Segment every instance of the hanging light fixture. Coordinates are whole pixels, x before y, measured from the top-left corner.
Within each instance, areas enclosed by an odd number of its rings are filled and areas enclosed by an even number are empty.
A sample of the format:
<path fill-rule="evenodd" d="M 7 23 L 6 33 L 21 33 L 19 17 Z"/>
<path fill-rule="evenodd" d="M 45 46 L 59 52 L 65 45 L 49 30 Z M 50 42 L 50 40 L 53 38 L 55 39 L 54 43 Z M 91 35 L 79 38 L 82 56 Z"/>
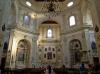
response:
<path fill-rule="evenodd" d="M 54 12 L 55 11 L 53 2 L 51 1 L 48 8 L 48 12 Z"/>
<path fill-rule="evenodd" d="M 45 15 L 50 17 L 55 16 L 56 16 L 60 13 L 64 11 L 65 7 L 66 6 L 63 7 L 64 4 L 65 6 L 66 2 L 65 0 L 43 0 L 42 9 L 41 10 Z"/>

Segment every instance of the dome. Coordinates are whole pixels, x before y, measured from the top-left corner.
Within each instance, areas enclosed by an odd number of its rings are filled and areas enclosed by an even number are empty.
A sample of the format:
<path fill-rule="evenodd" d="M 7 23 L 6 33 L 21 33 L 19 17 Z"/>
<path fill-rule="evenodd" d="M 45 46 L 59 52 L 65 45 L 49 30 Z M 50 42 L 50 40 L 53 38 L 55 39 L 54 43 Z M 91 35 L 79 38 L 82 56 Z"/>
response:
<path fill-rule="evenodd" d="M 19 0 L 20 4 L 23 4 L 21 5 L 26 6 L 36 12 L 40 13 L 43 12 L 41 13 L 50 11 L 61 12 L 65 12 L 69 11 L 67 10 L 76 6 L 80 3 L 80 0 Z M 28 2 L 32 5 L 29 5 L 25 2 Z"/>

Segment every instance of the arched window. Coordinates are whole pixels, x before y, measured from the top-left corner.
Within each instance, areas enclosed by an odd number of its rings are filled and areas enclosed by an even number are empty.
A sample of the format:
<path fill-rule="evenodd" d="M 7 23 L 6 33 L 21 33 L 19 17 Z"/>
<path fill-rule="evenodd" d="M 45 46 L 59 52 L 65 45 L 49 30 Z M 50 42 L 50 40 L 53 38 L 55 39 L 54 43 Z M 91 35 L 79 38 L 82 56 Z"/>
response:
<path fill-rule="evenodd" d="M 49 28 L 47 31 L 47 37 L 50 38 L 52 37 L 52 29 Z"/>
<path fill-rule="evenodd" d="M 76 24 L 75 20 L 75 16 L 70 16 L 69 21 L 70 26 L 72 26 Z"/>
<path fill-rule="evenodd" d="M 25 15 L 24 18 L 24 25 L 29 25 L 30 23 L 30 17 L 27 15 Z"/>

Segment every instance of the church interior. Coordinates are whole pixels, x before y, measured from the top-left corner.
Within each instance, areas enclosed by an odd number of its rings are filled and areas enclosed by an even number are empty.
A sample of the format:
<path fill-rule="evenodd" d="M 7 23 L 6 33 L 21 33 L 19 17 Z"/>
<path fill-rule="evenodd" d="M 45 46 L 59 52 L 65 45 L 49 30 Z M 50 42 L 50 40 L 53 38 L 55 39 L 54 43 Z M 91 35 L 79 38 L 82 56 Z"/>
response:
<path fill-rule="evenodd" d="M 46 67 L 48 65 L 58 68 L 64 65 L 68 68 L 79 68 L 79 65 L 83 62 L 86 64 L 94 64 L 94 62 L 99 62 L 100 58 L 100 16 L 100 0 L 0 0 L 0 67 L 5 68 L 15 69 L 32 68 Z"/>

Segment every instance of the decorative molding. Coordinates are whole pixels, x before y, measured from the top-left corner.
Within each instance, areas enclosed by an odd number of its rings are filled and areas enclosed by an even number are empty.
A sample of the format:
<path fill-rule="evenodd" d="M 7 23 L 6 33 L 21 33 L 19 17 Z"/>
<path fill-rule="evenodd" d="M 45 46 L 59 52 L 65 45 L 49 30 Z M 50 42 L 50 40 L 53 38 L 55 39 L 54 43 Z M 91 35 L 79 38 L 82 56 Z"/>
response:
<path fill-rule="evenodd" d="M 49 40 L 51 41 L 45 40 L 41 40 L 40 43 L 59 43 L 61 41 L 57 40 Z"/>
<path fill-rule="evenodd" d="M 73 33 L 80 31 L 83 31 L 85 29 L 82 27 L 78 28 L 65 32 L 62 32 L 61 35 L 65 35 Z"/>
<path fill-rule="evenodd" d="M 18 26 L 14 29 L 20 31 L 31 34 L 35 35 L 39 35 L 39 33 L 34 33 L 32 30 L 31 32 L 29 28 L 29 30 L 22 27 L 18 27 Z"/>
<path fill-rule="evenodd" d="M 30 9 L 32 11 L 36 12 L 36 13 L 44 13 L 45 12 L 45 13 L 48 13 L 44 11 L 44 12 L 43 11 L 39 11 L 35 9 L 38 9 L 38 8 L 34 8 L 34 6 L 33 7 L 28 7 L 27 5 L 25 5 L 25 2 L 21 1 L 20 0 L 18 1 L 19 5 L 24 6 L 25 8 Z M 74 2 L 75 3 L 72 7 L 68 7 L 66 6 L 67 7 L 65 11 L 62 11 L 62 14 L 66 14 L 66 12 L 70 12 L 71 9 L 79 8 L 79 5 L 80 5 L 81 0 L 78 0 Z M 33 3 L 37 3 L 34 0 Z M 67 2 L 68 3 L 69 1 L 68 2 L 65 0 L 65 2 Z M 37 2 L 38 3 L 38 2 Z M 62 2 L 61 2 L 62 3 Z M 41 3 L 40 4 L 41 4 Z M 36 4 L 35 4 L 36 5 Z M 62 5 L 62 4 L 61 4 Z M 58 12 L 59 13 L 59 12 Z"/>

